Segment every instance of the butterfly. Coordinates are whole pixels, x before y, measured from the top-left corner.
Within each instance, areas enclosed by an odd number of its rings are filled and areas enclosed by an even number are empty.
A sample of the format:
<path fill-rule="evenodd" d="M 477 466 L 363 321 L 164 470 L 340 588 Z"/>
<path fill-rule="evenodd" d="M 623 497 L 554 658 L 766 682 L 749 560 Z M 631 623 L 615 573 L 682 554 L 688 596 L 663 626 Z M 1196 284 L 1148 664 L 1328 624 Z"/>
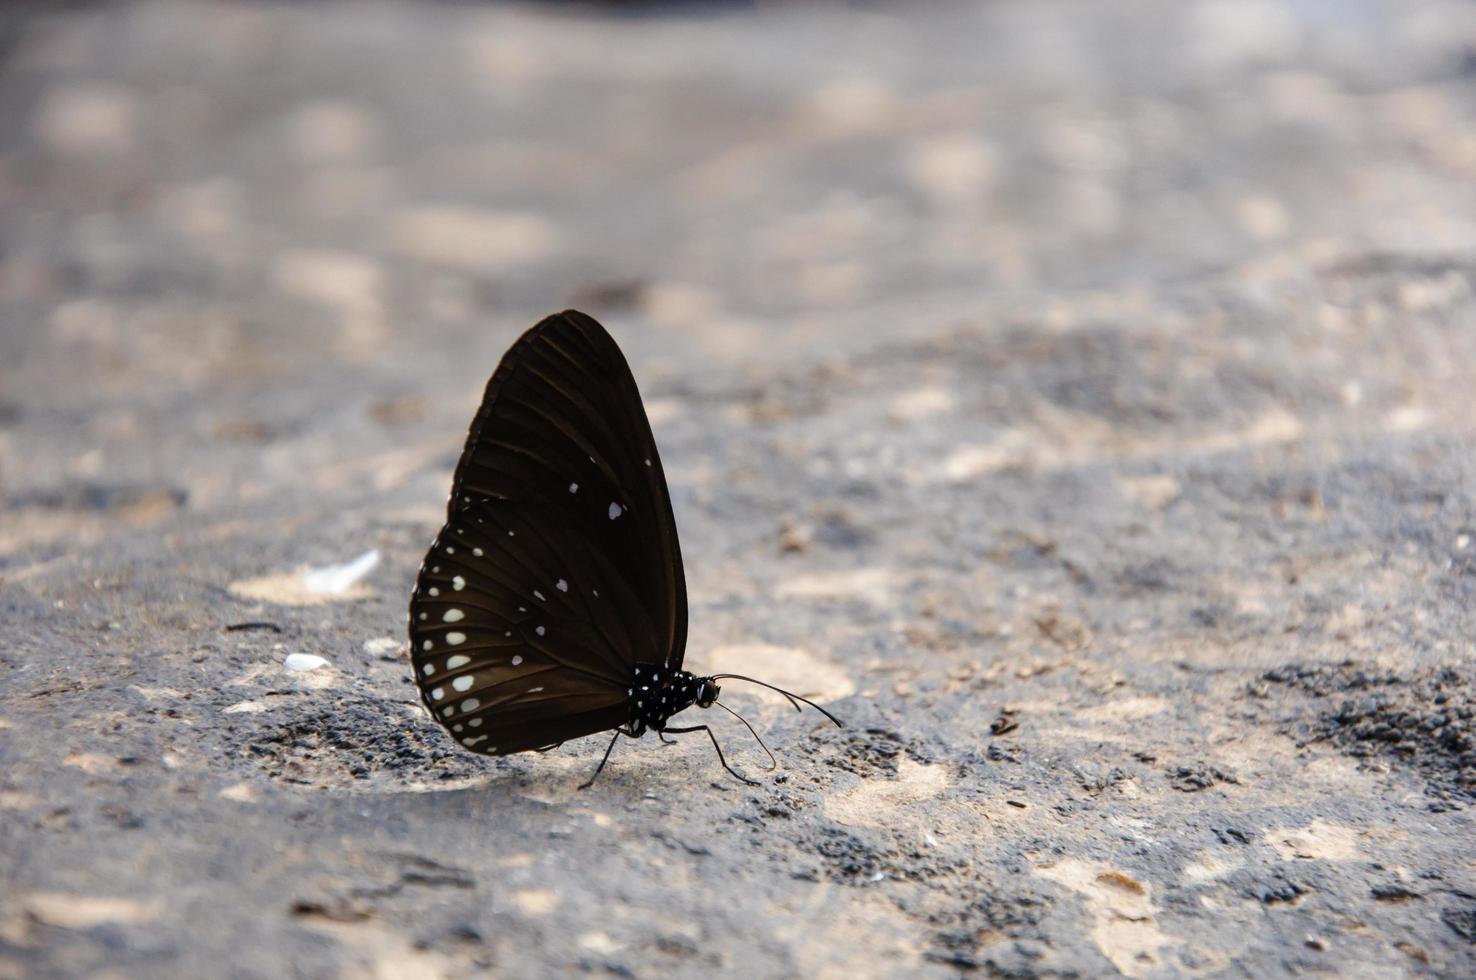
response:
<path fill-rule="evenodd" d="M 426 708 L 466 750 L 494 756 L 554 748 L 567 740 L 611 730 L 615 732 L 586 788 L 603 770 L 619 737 L 706 732 L 724 769 L 746 783 L 757 784 L 729 766 L 708 725 L 671 726 L 670 718 L 689 707 L 721 706 L 719 681 L 728 678 L 759 684 L 817 709 L 840 727 L 839 719 L 810 700 L 739 674 L 695 675 L 683 669 L 688 614 L 683 566 L 672 505 L 656 444 L 632 372 L 614 339 L 594 318 L 569 309 L 540 321 L 513 343 L 490 378 L 454 475 L 446 520 L 421 565 L 410 605 L 409 629 L 414 677 Z"/>

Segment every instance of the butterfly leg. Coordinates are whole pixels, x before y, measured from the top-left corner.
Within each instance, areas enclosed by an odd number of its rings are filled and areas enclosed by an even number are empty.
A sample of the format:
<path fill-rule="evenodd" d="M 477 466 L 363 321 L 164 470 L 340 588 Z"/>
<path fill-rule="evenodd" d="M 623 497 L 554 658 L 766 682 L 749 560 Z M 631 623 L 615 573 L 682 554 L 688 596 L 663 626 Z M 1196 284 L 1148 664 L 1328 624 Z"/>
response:
<path fill-rule="evenodd" d="M 758 781 L 747 778 L 731 768 L 727 763 L 717 740 L 709 726 L 703 725 L 691 727 L 679 728 L 666 727 L 665 732 L 674 734 L 689 733 L 700 731 L 707 732 L 717 752 L 721 765 L 734 777 L 749 785 L 761 785 Z"/>
<path fill-rule="evenodd" d="M 589 780 L 578 787 L 581 790 L 586 789 L 592 785 L 600 774 L 605 766 L 610 756 L 616 741 L 625 732 L 617 729 L 609 744 L 599 765 Z"/>
<path fill-rule="evenodd" d="M 658 732 L 658 736 L 663 744 L 670 745 L 677 744 L 676 740 L 667 738 L 663 732 Z"/>

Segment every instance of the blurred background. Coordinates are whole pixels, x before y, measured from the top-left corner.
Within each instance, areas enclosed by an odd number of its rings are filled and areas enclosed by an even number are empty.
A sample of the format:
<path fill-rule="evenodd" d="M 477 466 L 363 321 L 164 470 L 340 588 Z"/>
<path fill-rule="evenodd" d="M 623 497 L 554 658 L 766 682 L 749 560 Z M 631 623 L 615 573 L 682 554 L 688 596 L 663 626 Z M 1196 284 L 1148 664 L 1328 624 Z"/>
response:
<path fill-rule="evenodd" d="M 264 448 L 339 420 L 333 437 L 387 442 L 375 429 L 459 402 L 422 434 L 446 448 L 490 366 L 517 330 L 551 309 L 574 304 L 612 323 L 647 384 L 741 376 L 742 368 L 821 359 L 966 323 L 1067 320 L 1060 297 L 1089 289 L 1112 311 L 1142 311 L 1151 289 L 1249 270 L 1291 274 L 1372 250 L 1434 255 L 1468 251 L 1476 238 L 1476 135 L 1470 126 L 1476 11 L 1468 2 L 1091 2 L 658 4 L 146 2 L 8 5 L 0 57 L 0 425 L 28 414 L 38 428 L 7 435 L 4 485 L 12 495 L 77 479 L 178 482 L 196 507 L 232 501 L 258 487 Z M 47 418 L 68 434 L 91 428 L 70 454 L 34 452 L 60 437 Z M 346 403 L 369 392 L 380 410 L 345 420 Z"/>
<path fill-rule="evenodd" d="M 0 5 L 0 976 L 326 976 L 883 976 L 1474 975 L 1476 637 L 1476 5 L 1464 0 L 1033 0 L 664 4 L 118 1 Z M 405 665 L 403 609 L 483 385 L 512 339 L 543 315 L 573 304 L 605 322 L 630 357 L 671 479 L 693 604 L 689 666 L 749 672 L 821 700 L 852 724 L 843 733 L 735 691 L 785 767 L 753 791 L 722 780 L 707 744 L 621 746 L 594 791 L 577 793 L 603 745 L 490 761 L 457 752 L 419 706 Z M 707 717 L 740 769 L 764 764 L 735 722 Z M 345 582 L 338 591 L 307 588 L 311 569 Z"/>

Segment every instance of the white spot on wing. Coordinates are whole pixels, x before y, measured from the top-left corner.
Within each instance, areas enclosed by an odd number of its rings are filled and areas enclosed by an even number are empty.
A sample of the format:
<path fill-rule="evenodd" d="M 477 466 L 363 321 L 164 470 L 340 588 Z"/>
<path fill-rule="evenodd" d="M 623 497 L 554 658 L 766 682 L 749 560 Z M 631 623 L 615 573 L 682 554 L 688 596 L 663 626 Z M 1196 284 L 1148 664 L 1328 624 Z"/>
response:
<path fill-rule="evenodd" d="M 537 598 L 542 601 L 546 601 L 546 597 L 538 590 L 534 590 L 533 595 Z"/>
<path fill-rule="evenodd" d="M 520 655 L 514 655 L 511 659 L 511 665 L 516 666 L 520 665 L 523 661 L 523 657 Z"/>
<path fill-rule="evenodd" d="M 460 710 L 464 713 L 468 713 L 477 709 L 480 705 L 479 699 L 475 698 L 470 698 L 463 701 L 460 706 Z"/>
<path fill-rule="evenodd" d="M 546 631 L 544 626 L 540 625 L 535 628 L 535 633 L 540 636 L 544 636 Z"/>
<path fill-rule="evenodd" d="M 452 608 L 445 611 L 443 615 L 443 622 L 452 623 L 460 621 L 464 618 L 464 612 L 458 608 Z"/>
<path fill-rule="evenodd" d="M 556 586 L 557 589 L 564 592 L 568 592 L 568 582 L 562 578 L 557 581 Z"/>
<path fill-rule="evenodd" d="M 608 511 L 608 515 L 609 519 L 613 520 L 619 517 L 623 512 L 623 508 L 617 503 L 612 501 L 609 506 Z"/>
<path fill-rule="evenodd" d="M 423 651 L 428 651 L 433 649 L 433 641 L 428 639 L 423 641 L 422 648 Z"/>
<path fill-rule="evenodd" d="M 470 658 L 464 655 L 456 655 L 449 658 L 446 662 L 446 670 L 454 670 L 459 668 L 470 662 Z"/>
<path fill-rule="evenodd" d="M 472 675 L 465 675 L 455 679 L 452 684 L 453 689 L 459 692 L 464 692 L 470 689 L 473 683 L 474 679 Z"/>
<path fill-rule="evenodd" d="M 479 548 L 473 548 L 472 552 L 474 556 L 478 557 L 482 557 L 484 554 L 483 550 Z"/>
<path fill-rule="evenodd" d="M 451 632 L 446 634 L 445 639 L 448 645 L 455 646 L 459 645 L 465 642 L 466 638 L 466 634 L 459 632 Z"/>
<path fill-rule="evenodd" d="M 432 690 L 431 695 L 433 699 L 438 701 L 443 699 L 445 694 L 444 688 L 439 687 Z"/>
<path fill-rule="evenodd" d="M 569 486 L 569 492 L 572 494 L 578 492 L 579 486 L 577 482 L 571 482 Z"/>
<path fill-rule="evenodd" d="M 465 579 L 460 575 L 453 577 L 452 582 L 453 590 L 460 591 L 464 589 L 466 584 Z"/>

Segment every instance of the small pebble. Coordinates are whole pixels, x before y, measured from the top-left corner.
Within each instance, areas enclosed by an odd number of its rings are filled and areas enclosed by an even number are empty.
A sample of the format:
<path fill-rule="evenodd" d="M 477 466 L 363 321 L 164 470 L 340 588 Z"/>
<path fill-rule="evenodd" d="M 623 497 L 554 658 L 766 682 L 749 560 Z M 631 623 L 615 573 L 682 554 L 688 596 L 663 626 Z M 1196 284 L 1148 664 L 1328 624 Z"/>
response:
<path fill-rule="evenodd" d="M 391 637 L 377 637 L 365 641 L 362 646 L 364 652 L 372 656 L 387 657 L 398 655 L 401 647 L 401 641 Z"/>

